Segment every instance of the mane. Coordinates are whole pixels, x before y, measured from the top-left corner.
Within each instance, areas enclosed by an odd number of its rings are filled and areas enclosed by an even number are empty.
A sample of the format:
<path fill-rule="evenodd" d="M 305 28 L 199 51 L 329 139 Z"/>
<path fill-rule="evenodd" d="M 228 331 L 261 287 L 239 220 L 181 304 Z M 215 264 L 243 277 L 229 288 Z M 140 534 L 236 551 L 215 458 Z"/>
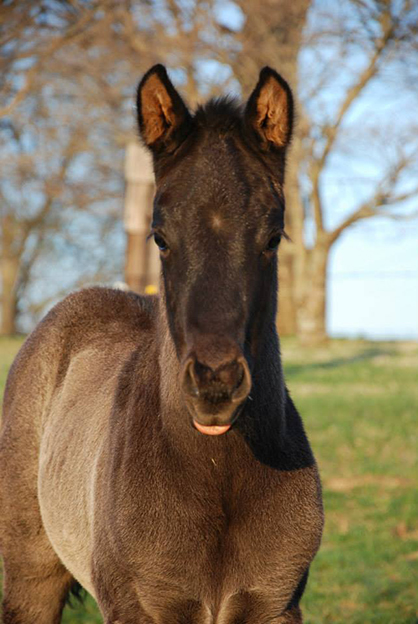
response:
<path fill-rule="evenodd" d="M 223 96 L 225 97 L 213 98 L 203 105 L 199 106 L 196 111 L 194 117 L 195 122 L 199 127 L 213 130 L 228 131 L 237 126 L 241 123 L 243 108 L 238 99 L 230 96 Z"/>

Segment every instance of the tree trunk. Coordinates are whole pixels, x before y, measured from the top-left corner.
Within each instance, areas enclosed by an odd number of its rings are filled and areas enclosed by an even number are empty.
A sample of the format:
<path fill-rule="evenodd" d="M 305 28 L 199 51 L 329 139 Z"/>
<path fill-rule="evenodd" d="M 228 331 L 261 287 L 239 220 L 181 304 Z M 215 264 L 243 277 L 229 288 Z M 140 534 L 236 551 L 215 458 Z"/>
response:
<path fill-rule="evenodd" d="M 290 149 L 289 158 L 285 181 L 285 195 L 286 199 L 285 220 L 285 230 L 292 240 L 283 240 L 279 249 L 279 302 L 277 323 L 280 336 L 297 335 L 297 310 L 299 298 L 297 290 L 298 281 L 297 276 L 304 268 L 305 251 L 303 238 L 304 226 L 304 209 L 301 198 L 299 184 L 299 163 L 301 159 L 302 143 L 301 132 L 297 131 Z"/>
<path fill-rule="evenodd" d="M 16 289 L 19 270 L 19 260 L 15 255 L 12 248 L 13 242 L 13 221 L 9 214 L 2 219 L 1 255 L 0 260 L 1 290 L 1 312 L 0 335 L 11 335 L 16 333 L 16 322 L 17 304 Z"/>
<path fill-rule="evenodd" d="M 279 303 L 277 319 L 277 327 L 280 336 L 287 336 L 296 335 L 297 329 L 295 306 L 293 287 L 293 257 L 289 250 L 281 248 L 279 255 Z"/>
<path fill-rule="evenodd" d="M 309 346 L 319 344 L 327 340 L 326 327 L 326 300 L 327 268 L 329 253 L 329 248 L 325 243 L 318 244 L 309 253 L 308 260 L 305 265 L 305 269 L 302 279 L 301 290 L 303 293 L 303 298 L 297 314 L 297 333 L 302 343 Z"/>

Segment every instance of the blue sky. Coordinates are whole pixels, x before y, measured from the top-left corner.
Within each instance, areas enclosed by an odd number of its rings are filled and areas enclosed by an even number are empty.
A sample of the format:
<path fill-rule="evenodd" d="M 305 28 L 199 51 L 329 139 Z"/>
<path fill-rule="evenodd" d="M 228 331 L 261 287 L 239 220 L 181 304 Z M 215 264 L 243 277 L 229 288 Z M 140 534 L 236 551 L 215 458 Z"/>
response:
<path fill-rule="evenodd" d="M 349 231 L 337 242 L 331 256 L 329 274 L 327 317 L 327 325 L 331 336 L 365 337 L 375 339 L 418 339 L 418 226 L 417 222 L 394 226 L 398 233 L 394 234 L 392 225 L 377 219 Z M 369 233 L 373 226 L 375 232 Z"/>

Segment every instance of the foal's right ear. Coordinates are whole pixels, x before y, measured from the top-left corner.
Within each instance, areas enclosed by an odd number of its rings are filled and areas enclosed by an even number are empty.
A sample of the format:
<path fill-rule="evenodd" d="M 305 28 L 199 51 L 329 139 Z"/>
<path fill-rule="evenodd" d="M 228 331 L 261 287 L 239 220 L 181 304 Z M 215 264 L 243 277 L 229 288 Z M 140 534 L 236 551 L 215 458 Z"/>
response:
<path fill-rule="evenodd" d="M 171 82 L 163 65 L 157 64 L 146 73 L 138 86 L 137 97 L 137 106 L 139 127 L 141 136 L 145 144 L 156 154 L 164 152 L 171 153 L 181 144 L 192 128 L 192 118 L 185 104 Z"/>

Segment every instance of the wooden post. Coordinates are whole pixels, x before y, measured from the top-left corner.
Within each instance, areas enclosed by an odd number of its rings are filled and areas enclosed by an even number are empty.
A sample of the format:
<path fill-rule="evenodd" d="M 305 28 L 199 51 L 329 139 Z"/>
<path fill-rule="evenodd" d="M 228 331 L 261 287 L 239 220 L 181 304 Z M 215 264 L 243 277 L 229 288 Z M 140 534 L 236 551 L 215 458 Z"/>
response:
<path fill-rule="evenodd" d="M 152 204 L 154 193 L 154 177 L 150 155 L 139 143 L 133 141 L 128 144 L 126 151 L 125 166 L 126 192 L 125 197 L 124 226 L 127 236 L 126 258 L 125 265 L 125 281 L 131 290 L 141 293 L 146 292 L 150 294 L 157 291 L 158 287 L 159 267 L 159 260 L 158 251 L 152 240 L 147 245 L 146 238 L 149 232 L 152 214 Z"/>

